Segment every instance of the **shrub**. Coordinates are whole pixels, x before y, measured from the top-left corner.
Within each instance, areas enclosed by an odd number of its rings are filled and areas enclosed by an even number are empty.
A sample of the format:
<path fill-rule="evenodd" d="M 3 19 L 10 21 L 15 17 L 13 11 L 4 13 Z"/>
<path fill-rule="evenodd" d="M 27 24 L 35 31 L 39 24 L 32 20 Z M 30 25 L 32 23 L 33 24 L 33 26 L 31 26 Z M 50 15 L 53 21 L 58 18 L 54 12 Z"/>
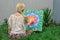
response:
<path fill-rule="evenodd" d="M 9 19 L 5 18 L 3 24 L 8 24 L 8 20 Z"/>
<path fill-rule="evenodd" d="M 53 20 L 51 17 L 51 13 L 52 15 L 51 10 L 52 9 L 47 8 L 42 10 L 44 11 L 44 16 L 44 18 L 43 16 L 44 21 L 43 25 L 44 23 L 44 26 L 49 26 Z"/>

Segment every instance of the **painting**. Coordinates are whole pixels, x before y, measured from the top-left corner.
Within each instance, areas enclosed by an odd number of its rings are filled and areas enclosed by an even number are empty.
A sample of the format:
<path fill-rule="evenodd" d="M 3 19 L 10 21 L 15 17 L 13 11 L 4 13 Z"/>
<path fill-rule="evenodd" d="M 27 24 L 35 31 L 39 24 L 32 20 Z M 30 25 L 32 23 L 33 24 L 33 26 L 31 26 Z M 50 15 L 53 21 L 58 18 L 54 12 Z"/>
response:
<path fill-rule="evenodd" d="M 28 28 L 27 26 L 27 30 L 40 31 L 42 31 L 43 19 L 43 10 L 37 11 L 39 10 L 24 10 L 24 15 L 26 15 L 28 19 L 28 22 L 33 21 L 29 26 Z"/>

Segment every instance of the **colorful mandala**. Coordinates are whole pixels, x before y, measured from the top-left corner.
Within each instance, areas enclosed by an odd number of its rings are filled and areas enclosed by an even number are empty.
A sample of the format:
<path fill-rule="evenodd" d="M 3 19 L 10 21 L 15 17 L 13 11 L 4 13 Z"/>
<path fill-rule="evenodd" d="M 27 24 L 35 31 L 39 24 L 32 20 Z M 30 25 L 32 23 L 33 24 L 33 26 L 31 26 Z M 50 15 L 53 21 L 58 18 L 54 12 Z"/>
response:
<path fill-rule="evenodd" d="M 30 21 L 34 21 L 33 22 L 29 27 L 32 27 L 30 28 L 35 27 L 38 25 L 39 19 L 38 15 L 37 15 L 33 13 L 27 15 L 29 23 Z"/>
<path fill-rule="evenodd" d="M 37 31 L 42 31 L 43 18 L 43 10 L 37 11 L 39 10 L 25 10 L 24 12 L 24 16 L 25 14 L 28 18 L 28 22 L 32 22 L 31 21 L 33 22 L 28 26 L 30 27 L 26 27 L 26 30 L 33 30 L 34 31 L 39 30 Z"/>

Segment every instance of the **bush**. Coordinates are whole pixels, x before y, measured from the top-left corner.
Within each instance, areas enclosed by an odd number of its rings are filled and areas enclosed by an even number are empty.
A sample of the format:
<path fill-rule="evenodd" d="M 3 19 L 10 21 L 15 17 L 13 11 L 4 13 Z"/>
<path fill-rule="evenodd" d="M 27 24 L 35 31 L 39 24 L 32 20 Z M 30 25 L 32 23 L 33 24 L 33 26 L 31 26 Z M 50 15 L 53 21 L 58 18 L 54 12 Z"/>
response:
<path fill-rule="evenodd" d="M 43 16 L 44 21 L 43 25 L 44 23 L 44 26 L 48 26 L 52 23 L 50 22 L 53 22 L 53 19 L 51 17 L 51 13 L 52 15 L 51 10 L 52 9 L 47 8 L 42 10 L 44 11 L 44 16 L 44 18 Z"/>
<path fill-rule="evenodd" d="M 9 19 L 5 18 L 3 24 L 8 24 L 8 20 Z"/>

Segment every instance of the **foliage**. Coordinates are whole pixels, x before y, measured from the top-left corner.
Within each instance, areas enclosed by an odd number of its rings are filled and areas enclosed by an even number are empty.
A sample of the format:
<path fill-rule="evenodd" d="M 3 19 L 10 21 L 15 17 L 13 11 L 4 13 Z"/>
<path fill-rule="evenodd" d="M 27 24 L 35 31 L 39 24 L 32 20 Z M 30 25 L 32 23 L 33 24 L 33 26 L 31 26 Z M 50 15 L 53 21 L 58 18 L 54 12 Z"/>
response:
<path fill-rule="evenodd" d="M 3 24 L 8 24 L 8 20 L 9 19 L 5 18 Z"/>
<path fill-rule="evenodd" d="M 44 11 L 44 16 L 43 18 L 44 20 L 44 25 L 47 26 L 49 26 L 52 21 L 53 23 L 53 19 L 51 17 L 51 13 L 52 15 L 51 10 L 52 9 L 47 8 L 42 10 Z"/>
<path fill-rule="evenodd" d="M 0 40 L 60 40 L 60 26 L 52 26 L 44 27 L 42 32 L 37 33 L 33 33 L 33 34 L 22 38 L 12 39 L 8 37 L 8 28 L 7 30 L 8 26 L 4 24 L 5 25 L 0 25 Z"/>

